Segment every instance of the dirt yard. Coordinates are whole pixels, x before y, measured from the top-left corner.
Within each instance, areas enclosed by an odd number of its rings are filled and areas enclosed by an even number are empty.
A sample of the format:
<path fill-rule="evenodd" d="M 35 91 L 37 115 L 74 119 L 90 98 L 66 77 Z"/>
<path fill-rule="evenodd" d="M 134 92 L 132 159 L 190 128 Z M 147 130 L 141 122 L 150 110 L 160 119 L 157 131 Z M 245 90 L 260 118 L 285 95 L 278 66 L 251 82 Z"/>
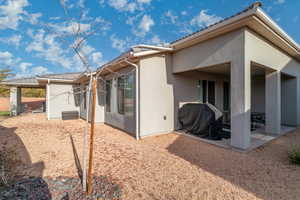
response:
<path fill-rule="evenodd" d="M 22 97 L 22 104 L 27 104 L 29 110 L 33 110 L 39 108 L 45 100 L 45 98 L 34 98 L 26 97 Z M 0 97 L 0 111 L 6 111 L 10 110 L 10 99 L 5 97 Z"/>
<path fill-rule="evenodd" d="M 105 125 L 97 125 L 95 138 L 94 171 L 95 175 L 107 175 L 123 187 L 123 199 L 158 199 L 171 200 L 176 199 L 217 200 L 251 200 L 255 199 L 274 200 L 295 200 L 300 198 L 300 167 L 290 165 L 287 159 L 287 150 L 292 146 L 300 143 L 300 130 L 288 134 L 248 154 L 235 152 L 217 147 L 179 135 L 171 134 L 148 138 L 138 141 L 125 133 Z M 84 125 L 83 121 L 63 121 L 55 120 L 47 121 L 44 114 L 28 114 L 0 121 L 0 147 L 6 146 L 16 148 L 18 154 L 25 164 L 24 170 L 28 175 L 57 177 L 61 175 L 68 176 L 77 176 L 74 154 L 81 160 L 82 156 L 82 136 Z M 72 145 L 72 139 L 74 143 L 74 149 Z"/>

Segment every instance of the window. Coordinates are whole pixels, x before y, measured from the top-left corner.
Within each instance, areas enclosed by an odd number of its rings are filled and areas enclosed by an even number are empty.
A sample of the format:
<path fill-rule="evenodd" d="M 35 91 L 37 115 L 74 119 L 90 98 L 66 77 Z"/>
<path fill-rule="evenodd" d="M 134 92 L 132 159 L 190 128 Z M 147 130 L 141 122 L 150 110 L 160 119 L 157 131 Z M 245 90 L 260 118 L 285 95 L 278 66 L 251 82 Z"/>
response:
<path fill-rule="evenodd" d="M 106 112 L 111 112 L 111 91 L 112 81 L 110 80 L 106 80 Z"/>
<path fill-rule="evenodd" d="M 87 93 L 86 90 L 83 94 L 83 102 L 84 110 L 86 110 L 87 102 Z"/>
<path fill-rule="evenodd" d="M 134 115 L 135 101 L 135 92 L 134 85 L 135 81 L 134 76 L 132 73 L 131 75 L 127 76 L 126 82 L 125 95 L 125 114 L 129 116 L 133 116 Z"/>
<path fill-rule="evenodd" d="M 123 76 L 118 78 L 118 94 L 117 92 L 118 100 L 118 113 L 120 114 L 124 114 L 130 116 L 132 116 L 134 113 L 134 78 L 133 74 L 129 74 L 131 75 Z"/>
<path fill-rule="evenodd" d="M 209 102 L 210 104 L 215 105 L 215 83 L 214 81 L 200 80 L 198 84 L 199 98 L 199 102 L 205 103 Z"/>
<path fill-rule="evenodd" d="M 117 93 L 118 91 L 117 95 L 118 99 L 118 110 L 119 114 L 124 114 L 125 110 L 124 108 L 125 106 L 125 81 L 126 81 L 125 77 L 119 77 L 117 82 L 118 86 Z"/>

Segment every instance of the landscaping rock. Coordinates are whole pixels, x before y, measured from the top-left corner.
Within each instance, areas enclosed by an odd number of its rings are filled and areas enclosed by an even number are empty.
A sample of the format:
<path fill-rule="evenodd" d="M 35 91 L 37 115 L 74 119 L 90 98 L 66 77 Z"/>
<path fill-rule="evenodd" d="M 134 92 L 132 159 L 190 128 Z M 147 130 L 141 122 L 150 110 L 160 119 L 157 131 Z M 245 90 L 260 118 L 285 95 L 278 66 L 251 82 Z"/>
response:
<path fill-rule="evenodd" d="M 121 199 L 121 195 L 122 193 L 120 187 L 116 184 L 112 183 L 108 178 L 104 176 L 99 177 L 94 177 L 93 184 L 93 191 L 91 195 L 87 196 L 85 194 L 82 190 L 81 179 L 74 177 L 67 177 L 47 178 L 43 179 L 39 177 L 31 177 L 27 179 L 20 180 L 15 183 L 11 186 L 0 189 L 0 200 L 10 200 L 14 199 L 23 200 L 94 200 L 99 199 L 112 200 L 116 200 Z"/>

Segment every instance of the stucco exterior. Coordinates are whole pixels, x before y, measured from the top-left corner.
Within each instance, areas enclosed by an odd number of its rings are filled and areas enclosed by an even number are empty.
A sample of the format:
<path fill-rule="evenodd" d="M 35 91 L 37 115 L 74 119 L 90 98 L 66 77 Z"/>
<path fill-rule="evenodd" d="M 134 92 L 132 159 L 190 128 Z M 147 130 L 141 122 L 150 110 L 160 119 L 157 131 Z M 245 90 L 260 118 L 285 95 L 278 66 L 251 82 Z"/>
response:
<path fill-rule="evenodd" d="M 140 60 L 140 137 L 161 133 L 171 132 L 174 128 L 174 92 L 172 83 L 168 82 L 168 78 L 172 70 L 166 67 L 166 60 L 165 55 L 157 56 L 147 57 Z"/>
<path fill-rule="evenodd" d="M 215 106 L 223 112 L 224 106 L 224 83 L 230 83 L 230 87 L 226 89 L 228 95 L 226 99 L 226 111 L 230 116 L 231 146 L 242 149 L 250 148 L 251 141 L 251 112 L 258 112 L 265 113 L 265 132 L 272 134 L 281 134 L 281 124 L 295 126 L 300 124 L 300 47 L 283 31 L 259 8 L 261 4 L 255 3 L 244 11 L 195 33 L 175 41 L 166 47 L 162 47 L 147 45 L 138 45 L 103 66 L 106 71 L 99 68 L 94 75 L 98 76 L 101 72 L 105 71 L 104 75 L 98 80 L 96 110 L 96 122 L 103 122 L 126 131 L 137 137 L 142 137 L 175 131 L 178 127 L 177 116 L 180 105 L 185 102 L 199 102 L 199 80 L 214 81 L 214 86 L 210 81 L 214 94 Z M 49 119 L 60 118 L 62 111 L 78 110 L 82 118 L 86 118 L 86 107 L 84 103 L 87 98 L 86 88 L 88 75 L 83 73 L 79 79 L 65 80 L 71 84 L 61 84 L 47 83 L 47 109 Z M 120 87 L 118 92 L 118 78 L 132 72 L 134 79 L 134 96 L 127 96 L 127 104 L 125 100 L 125 89 Z M 80 88 L 79 102 L 74 100 L 78 98 L 73 94 L 75 83 L 82 80 Z M 111 80 L 110 99 L 106 98 L 108 93 L 105 80 Z M 124 104 L 135 107 L 128 111 L 129 115 L 122 111 Z M 17 102 L 17 96 L 14 92 L 15 99 L 12 103 Z M 108 100 L 111 110 L 107 109 Z M 119 83 L 124 84 L 122 78 Z M 122 99 L 118 102 L 118 95 Z"/>
<path fill-rule="evenodd" d="M 260 36 L 256 34 L 252 31 L 246 28 L 245 33 L 245 44 L 246 58 L 251 61 L 262 65 L 268 69 L 276 70 L 278 73 L 289 75 L 295 78 L 293 82 L 294 86 L 293 85 L 294 90 L 286 90 L 284 94 L 290 96 L 289 101 L 289 106 L 293 106 L 293 109 L 289 108 L 289 112 L 288 116 L 285 110 L 284 114 L 279 116 L 285 117 L 285 118 L 289 116 L 294 117 L 296 116 L 298 126 L 300 123 L 300 80 L 300 63 L 293 58 L 282 51 Z M 270 110 L 274 110 L 275 106 L 281 105 L 280 101 L 281 101 L 282 94 L 277 97 L 276 101 L 270 106 Z M 266 103 L 269 102 L 269 105 L 274 99 L 274 95 L 269 93 L 265 96 L 270 97 L 270 101 L 266 100 Z M 277 110 L 281 110 L 281 108 L 277 108 Z M 275 114 L 270 114 L 271 116 Z"/>
<path fill-rule="evenodd" d="M 64 111 L 78 111 L 79 113 L 79 101 L 75 99 L 74 91 L 75 87 L 79 87 L 79 85 L 65 84 L 54 83 L 50 83 L 47 88 L 49 93 L 49 97 L 47 98 L 48 102 L 48 108 L 47 112 L 49 119 L 61 119 L 61 113 Z"/>

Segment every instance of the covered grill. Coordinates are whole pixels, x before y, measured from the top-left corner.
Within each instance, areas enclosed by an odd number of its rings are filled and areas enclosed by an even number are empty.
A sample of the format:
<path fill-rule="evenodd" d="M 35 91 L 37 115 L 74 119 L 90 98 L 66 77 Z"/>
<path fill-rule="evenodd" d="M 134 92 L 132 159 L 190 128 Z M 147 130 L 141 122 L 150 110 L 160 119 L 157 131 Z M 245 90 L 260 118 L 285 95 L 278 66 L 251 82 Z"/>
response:
<path fill-rule="evenodd" d="M 222 112 L 217 109 L 217 108 L 210 104 L 196 103 L 188 103 L 184 105 L 179 109 L 178 116 L 179 128 L 191 134 L 211 139 L 220 139 L 223 137 L 222 128 L 222 121 L 223 117 Z"/>

